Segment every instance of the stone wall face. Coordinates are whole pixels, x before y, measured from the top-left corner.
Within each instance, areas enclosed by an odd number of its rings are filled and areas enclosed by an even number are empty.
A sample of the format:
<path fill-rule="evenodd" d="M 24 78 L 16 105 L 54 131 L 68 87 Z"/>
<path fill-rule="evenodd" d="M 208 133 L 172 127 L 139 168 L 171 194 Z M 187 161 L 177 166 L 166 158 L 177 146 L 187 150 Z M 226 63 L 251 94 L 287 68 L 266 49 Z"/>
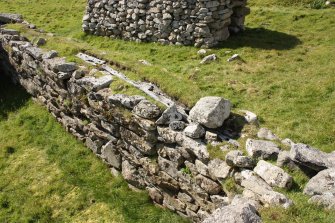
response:
<path fill-rule="evenodd" d="M 246 6 L 247 0 L 143 0 L 88 0 L 86 11 L 83 21 L 83 29 L 85 32 L 97 35 L 143 42 L 159 42 L 163 44 L 192 45 L 206 47 L 211 47 L 228 38 L 231 32 L 238 32 L 244 29 L 244 18 L 251 11 Z"/>
<path fill-rule="evenodd" d="M 108 75 L 101 77 L 82 77 L 77 65 L 67 62 L 62 58 L 57 57 L 51 52 L 44 52 L 27 41 L 24 37 L 20 36 L 13 30 L 0 30 L 0 66 L 7 68 L 6 73 L 17 83 L 21 85 L 37 100 L 46 106 L 50 112 L 65 128 L 69 132 L 85 144 L 110 167 L 113 173 L 121 173 L 127 182 L 134 187 L 148 190 L 153 201 L 158 204 L 198 221 L 216 208 L 219 204 L 227 199 L 215 174 L 210 176 L 206 165 L 209 161 L 209 156 L 204 142 L 187 137 L 180 131 L 174 131 L 165 125 L 157 125 L 156 121 L 162 115 L 160 109 L 140 96 L 126 96 L 114 95 L 110 92 L 109 85 L 112 81 L 112 77 Z M 202 176 L 197 169 L 196 165 L 205 168 Z M 227 176 L 231 168 L 227 166 Z M 167 121 L 161 119 L 162 123 Z"/>

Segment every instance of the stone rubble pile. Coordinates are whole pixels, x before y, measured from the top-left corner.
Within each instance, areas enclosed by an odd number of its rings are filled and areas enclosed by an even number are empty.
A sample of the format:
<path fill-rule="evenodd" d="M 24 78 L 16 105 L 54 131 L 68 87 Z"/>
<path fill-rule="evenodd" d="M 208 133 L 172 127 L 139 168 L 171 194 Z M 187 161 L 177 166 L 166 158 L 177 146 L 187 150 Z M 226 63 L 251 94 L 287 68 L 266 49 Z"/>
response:
<path fill-rule="evenodd" d="M 82 27 L 85 32 L 101 36 L 106 36 L 142 42 L 158 42 L 164 44 L 189 45 L 208 47 L 214 46 L 228 38 L 231 32 L 235 33 L 244 30 L 244 24 L 245 16 L 250 13 L 250 9 L 246 7 L 247 0 L 176 0 L 178 1 L 169 0 L 88 0 L 86 9 L 86 13 L 83 18 L 83 23 Z"/>
<path fill-rule="evenodd" d="M 98 76 L 83 67 L 59 57 L 55 51 L 46 52 L 31 43 L 14 30 L 0 29 L 0 66 L 6 68 L 5 73 L 22 86 L 36 99 L 45 105 L 57 120 L 64 126 L 66 130 L 83 142 L 110 167 L 112 173 L 121 174 L 132 188 L 146 189 L 154 202 L 194 221 L 217 222 L 217 218 L 234 219 L 238 222 L 261 222 L 257 210 L 262 206 L 278 205 L 288 209 L 294 203 L 283 194 L 276 191 L 277 187 L 289 189 L 293 182 L 292 177 L 279 166 L 303 166 L 319 173 L 306 185 L 305 193 L 312 196 L 311 201 L 333 208 L 334 186 L 334 165 L 335 155 L 322 152 L 303 144 L 296 144 L 288 140 L 292 147 L 290 152 L 282 150 L 279 139 L 269 129 L 261 129 L 257 135 L 261 138 L 247 139 L 244 152 L 242 145 L 230 138 L 225 125 L 234 119 L 229 101 L 219 97 L 204 97 L 187 113 L 178 109 L 174 105 L 163 111 L 144 97 L 133 95 L 113 94 L 109 87 L 113 82 L 113 76 L 102 73 Z M 207 145 L 225 143 L 221 140 L 233 144 L 235 149 L 230 149 L 225 159 L 210 157 Z M 224 184 L 231 181 L 239 191 L 230 191 Z M 249 119 L 250 114 L 246 114 L 246 126 Z M 282 164 L 277 166 L 271 160 Z"/>

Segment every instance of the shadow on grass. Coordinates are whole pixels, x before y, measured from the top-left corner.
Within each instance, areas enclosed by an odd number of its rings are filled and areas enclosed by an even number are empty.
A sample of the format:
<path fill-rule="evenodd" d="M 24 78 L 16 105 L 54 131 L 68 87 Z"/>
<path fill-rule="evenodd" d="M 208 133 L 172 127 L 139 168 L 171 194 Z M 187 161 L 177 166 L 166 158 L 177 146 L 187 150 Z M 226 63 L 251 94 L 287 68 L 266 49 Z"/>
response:
<path fill-rule="evenodd" d="M 295 47 L 302 42 L 295 36 L 280 32 L 270 30 L 262 28 L 247 28 L 244 32 L 231 36 L 226 42 L 222 42 L 217 48 L 224 48 L 224 47 L 236 49 L 242 47 L 249 47 L 253 48 L 271 50 L 271 49 L 280 50 L 286 50 L 291 49 Z"/>
<path fill-rule="evenodd" d="M 29 95 L 20 85 L 16 85 L 11 81 L 9 77 L 5 75 L 3 69 L 0 64 L 0 120 L 2 119 L 6 119 L 9 113 L 14 111 L 25 105 L 25 103 L 29 100 L 30 96 Z"/>

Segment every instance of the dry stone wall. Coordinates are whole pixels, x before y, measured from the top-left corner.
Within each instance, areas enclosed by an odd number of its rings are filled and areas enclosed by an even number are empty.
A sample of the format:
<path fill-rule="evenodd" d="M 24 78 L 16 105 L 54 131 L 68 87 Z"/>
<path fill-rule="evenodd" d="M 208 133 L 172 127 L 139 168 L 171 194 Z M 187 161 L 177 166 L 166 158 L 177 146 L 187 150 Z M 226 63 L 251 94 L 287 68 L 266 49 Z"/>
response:
<path fill-rule="evenodd" d="M 14 82 L 23 86 L 36 100 L 45 105 L 52 115 L 63 125 L 65 129 L 87 145 L 93 153 L 109 166 L 113 174 L 121 174 L 132 188 L 146 189 L 154 202 L 196 222 L 203 221 L 209 223 L 221 220 L 227 222 L 261 222 L 257 209 L 263 206 L 273 205 L 288 208 L 294 203 L 284 195 L 273 189 L 279 187 L 285 189 L 291 188 L 293 181 L 292 177 L 281 168 L 285 166 L 294 169 L 299 167 L 317 174 L 307 185 L 304 192 L 312 197 L 311 201 L 334 209 L 335 188 L 334 183 L 335 153 L 325 153 L 304 144 L 297 144 L 286 138 L 281 143 L 291 147 L 290 152 L 284 151 L 278 146 L 280 139 L 268 129 L 260 128 L 257 139 L 247 139 L 244 152 L 241 145 L 233 138 L 239 134 L 234 127 L 238 117 L 230 113 L 231 102 L 219 97 L 204 97 L 188 113 L 173 105 L 163 111 L 157 106 L 147 100 L 142 96 L 113 94 L 109 87 L 113 82 L 113 77 L 107 73 L 101 73 L 96 76 L 92 75 L 83 67 L 59 57 L 55 51 L 45 51 L 33 45 L 15 30 L 0 29 L 0 67 Z M 219 145 L 225 143 L 220 149 L 227 154 L 224 159 L 210 157 L 207 146 Z M 254 114 L 247 112 L 243 120 L 246 125 L 258 125 Z M 277 160 L 277 165 L 266 160 Z"/>
<path fill-rule="evenodd" d="M 246 6 L 247 0 L 143 0 L 88 0 L 86 11 L 83 21 L 83 31 L 97 35 L 143 42 L 159 42 L 163 44 L 191 45 L 207 47 L 211 47 L 228 38 L 231 32 L 235 33 L 244 30 L 244 22 L 245 16 L 251 11 Z"/>

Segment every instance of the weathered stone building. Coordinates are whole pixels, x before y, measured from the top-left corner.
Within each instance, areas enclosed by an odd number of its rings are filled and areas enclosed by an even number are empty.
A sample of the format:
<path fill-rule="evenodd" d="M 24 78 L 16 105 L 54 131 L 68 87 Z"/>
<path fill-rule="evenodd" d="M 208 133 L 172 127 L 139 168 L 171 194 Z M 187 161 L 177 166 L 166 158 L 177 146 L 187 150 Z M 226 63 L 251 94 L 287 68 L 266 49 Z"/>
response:
<path fill-rule="evenodd" d="M 83 21 L 83 30 L 88 33 L 103 36 L 109 36 L 113 38 L 119 38 L 142 42 L 159 42 L 163 44 L 190 45 L 194 45 L 198 47 L 211 47 L 228 38 L 232 32 L 236 33 L 244 29 L 244 24 L 245 16 L 251 11 L 246 6 L 247 0 L 147 0 L 88 0 L 86 11 Z"/>

